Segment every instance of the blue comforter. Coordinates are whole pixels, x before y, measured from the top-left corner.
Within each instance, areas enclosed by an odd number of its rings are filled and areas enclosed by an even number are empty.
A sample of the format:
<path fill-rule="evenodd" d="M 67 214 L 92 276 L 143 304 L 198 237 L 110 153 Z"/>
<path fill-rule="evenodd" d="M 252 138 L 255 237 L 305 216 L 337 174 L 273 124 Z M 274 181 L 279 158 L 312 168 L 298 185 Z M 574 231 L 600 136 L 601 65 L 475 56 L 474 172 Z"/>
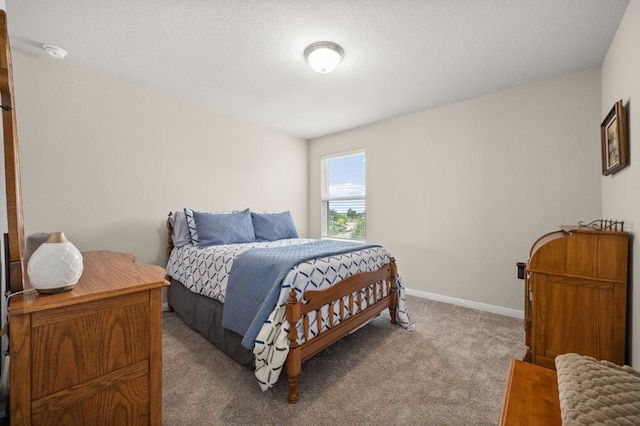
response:
<path fill-rule="evenodd" d="M 377 246 L 372 244 L 329 240 L 321 240 L 306 244 L 273 248 L 254 248 L 243 253 L 234 260 L 229 276 L 223 314 L 223 326 L 243 336 L 242 345 L 253 350 L 255 338 L 271 312 L 275 308 L 283 280 L 289 271 L 299 263 L 312 259 L 336 255 Z"/>

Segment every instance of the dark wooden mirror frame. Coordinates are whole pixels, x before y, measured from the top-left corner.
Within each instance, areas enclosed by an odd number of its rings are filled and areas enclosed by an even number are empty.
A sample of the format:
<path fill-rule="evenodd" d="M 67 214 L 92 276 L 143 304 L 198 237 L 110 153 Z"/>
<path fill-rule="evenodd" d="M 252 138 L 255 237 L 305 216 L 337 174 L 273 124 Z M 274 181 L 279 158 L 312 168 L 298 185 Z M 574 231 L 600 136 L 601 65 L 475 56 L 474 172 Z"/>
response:
<path fill-rule="evenodd" d="M 6 11 L 0 9 L 0 84 L 3 134 L 4 138 L 4 160 L 8 235 L 5 256 L 7 260 L 7 289 L 13 292 L 21 291 L 24 287 L 24 234 L 19 154 L 12 70 L 10 46 L 8 34 Z"/>

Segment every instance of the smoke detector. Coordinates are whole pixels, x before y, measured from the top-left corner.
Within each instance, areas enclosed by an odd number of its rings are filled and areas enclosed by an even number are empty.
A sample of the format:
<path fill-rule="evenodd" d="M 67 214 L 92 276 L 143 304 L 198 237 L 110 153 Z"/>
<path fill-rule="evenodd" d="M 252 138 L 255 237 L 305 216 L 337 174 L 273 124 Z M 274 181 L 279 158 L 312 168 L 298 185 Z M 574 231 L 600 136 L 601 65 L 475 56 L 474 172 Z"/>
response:
<path fill-rule="evenodd" d="M 68 55 L 67 51 L 57 46 L 46 44 L 45 43 L 42 47 L 50 56 L 56 59 L 62 60 L 63 59 Z"/>

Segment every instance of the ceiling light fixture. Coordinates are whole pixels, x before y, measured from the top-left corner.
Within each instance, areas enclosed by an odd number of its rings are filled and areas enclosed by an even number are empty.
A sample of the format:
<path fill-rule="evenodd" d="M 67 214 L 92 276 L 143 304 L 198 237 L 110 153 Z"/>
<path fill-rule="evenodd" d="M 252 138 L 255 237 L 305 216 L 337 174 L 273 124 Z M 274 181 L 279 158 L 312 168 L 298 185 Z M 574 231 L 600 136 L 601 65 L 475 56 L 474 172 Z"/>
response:
<path fill-rule="evenodd" d="M 304 56 L 313 70 L 319 73 L 324 74 L 334 71 L 344 57 L 344 51 L 338 44 L 326 41 L 312 43 L 304 50 Z"/>
<path fill-rule="evenodd" d="M 62 60 L 63 59 L 67 56 L 67 52 L 63 49 L 57 46 L 45 44 L 42 47 L 50 56 L 56 59 Z"/>

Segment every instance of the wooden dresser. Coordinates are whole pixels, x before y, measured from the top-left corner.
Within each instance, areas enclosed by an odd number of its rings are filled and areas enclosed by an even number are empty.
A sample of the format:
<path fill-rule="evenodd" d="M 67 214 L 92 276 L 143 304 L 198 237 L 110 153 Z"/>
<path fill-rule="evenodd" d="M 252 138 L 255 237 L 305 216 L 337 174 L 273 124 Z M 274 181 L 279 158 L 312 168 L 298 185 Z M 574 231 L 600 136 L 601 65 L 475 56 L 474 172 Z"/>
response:
<path fill-rule="evenodd" d="M 557 355 L 572 352 L 620 364 L 625 363 L 625 345 L 629 233 L 621 231 L 596 230 L 580 227 L 564 227 L 560 230 L 544 235 L 535 242 L 531 249 L 529 259 L 526 264 L 525 291 L 525 323 L 527 354 L 524 360 L 550 368 L 555 368 L 554 360 Z"/>
<path fill-rule="evenodd" d="M 72 290 L 54 295 L 40 295 L 34 292 L 11 297 L 9 309 L 10 356 L 10 416 L 12 425 L 160 425 L 162 421 L 162 287 L 166 285 L 164 269 L 158 266 L 136 264 L 134 255 L 105 251 L 83 252 L 84 269 L 81 279 Z"/>

